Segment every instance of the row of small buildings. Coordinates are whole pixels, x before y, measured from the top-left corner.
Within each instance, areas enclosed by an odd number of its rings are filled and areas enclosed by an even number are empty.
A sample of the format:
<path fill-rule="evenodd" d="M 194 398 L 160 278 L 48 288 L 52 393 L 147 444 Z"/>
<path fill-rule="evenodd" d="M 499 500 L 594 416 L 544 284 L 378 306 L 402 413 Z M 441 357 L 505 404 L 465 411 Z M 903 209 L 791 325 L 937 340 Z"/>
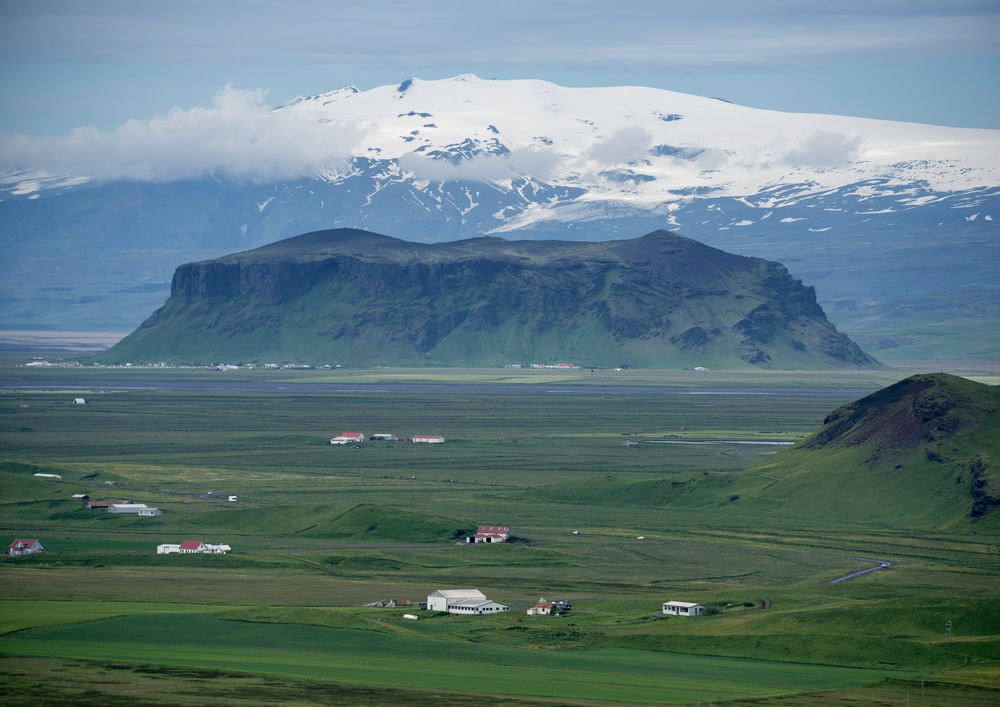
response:
<path fill-rule="evenodd" d="M 157 546 L 157 554 L 225 554 L 232 551 L 231 545 L 225 544 L 213 544 L 205 543 L 200 540 L 186 540 L 178 544 L 161 544 Z"/>
<path fill-rule="evenodd" d="M 331 445 L 358 445 L 363 444 L 366 440 L 364 432 L 342 432 L 329 440 Z M 418 434 L 404 439 L 408 439 L 412 443 L 440 444 L 445 442 L 445 438 L 441 435 L 422 434 Z M 366 438 L 370 441 L 379 441 L 394 442 L 400 439 L 396 434 L 390 433 L 375 433 Z"/>
<path fill-rule="evenodd" d="M 510 607 L 490 599 L 477 589 L 471 588 L 439 589 L 428 595 L 426 603 L 427 610 L 458 615 L 481 615 L 508 612 Z M 532 616 L 567 615 L 572 611 L 573 603 L 566 600 L 548 601 L 543 597 L 538 600 L 535 606 L 527 609 L 527 615 Z M 696 603 L 671 600 L 662 604 L 662 613 L 668 616 L 691 617 L 704 615 L 707 611 L 705 606 Z"/>

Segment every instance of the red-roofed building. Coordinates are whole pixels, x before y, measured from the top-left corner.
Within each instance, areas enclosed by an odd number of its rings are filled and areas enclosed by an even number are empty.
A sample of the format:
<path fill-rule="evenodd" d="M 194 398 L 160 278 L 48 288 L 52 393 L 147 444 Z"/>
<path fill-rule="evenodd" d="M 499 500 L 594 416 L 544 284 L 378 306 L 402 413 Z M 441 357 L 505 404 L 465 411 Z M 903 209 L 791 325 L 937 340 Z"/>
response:
<path fill-rule="evenodd" d="M 36 539 L 29 539 L 17 538 L 9 545 L 9 555 L 13 557 L 45 552 L 45 547 Z"/>
<path fill-rule="evenodd" d="M 510 535 L 510 528 L 506 526 L 480 526 L 474 536 L 467 537 L 468 543 L 499 543 L 508 542 Z"/>
<path fill-rule="evenodd" d="M 363 432 L 343 432 L 329 440 L 331 445 L 362 444 L 365 440 L 365 436 Z"/>
<path fill-rule="evenodd" d="M 201 553 L 206 551 L 204 543 L 199 540 L 184 540 L 179 547 L 179 552 L 182 554 L 186 554 Z"/>

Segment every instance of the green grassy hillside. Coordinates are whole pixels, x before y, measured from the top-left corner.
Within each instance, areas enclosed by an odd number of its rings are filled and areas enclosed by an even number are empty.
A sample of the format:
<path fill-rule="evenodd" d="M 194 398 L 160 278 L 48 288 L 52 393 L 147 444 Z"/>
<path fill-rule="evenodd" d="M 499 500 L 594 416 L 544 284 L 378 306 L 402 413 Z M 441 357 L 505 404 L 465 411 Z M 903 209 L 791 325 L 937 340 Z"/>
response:
<path fill-rule="evenodd" d="M 1000 498 L 1000 389 L 946 374 L 916 375 L 832 412 L 819 430 L 789 450 L 783 451 L 747 473 L 741 493 L 750 501 L 783 513 L 854 520 L 867 520 L 905 526 L 961 527 L 975 521 L 997 528 Z"/>

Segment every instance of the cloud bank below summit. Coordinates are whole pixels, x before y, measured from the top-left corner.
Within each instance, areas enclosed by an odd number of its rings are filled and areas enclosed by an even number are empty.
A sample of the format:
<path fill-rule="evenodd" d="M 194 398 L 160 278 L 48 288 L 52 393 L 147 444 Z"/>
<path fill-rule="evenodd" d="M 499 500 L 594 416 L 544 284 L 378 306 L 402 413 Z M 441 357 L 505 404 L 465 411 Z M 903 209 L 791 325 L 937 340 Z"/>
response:
<path fill-rule="evenodd" d="M 8 171 L 29 170 L 58 175 L 85 176 L 101 180 L 128 179 L 152 181 L 169 181 L 215 174 L 256 181 L 313 175 L 346 159 L 363 135 L 355 125 L 321 121 L 297 111 L 276 111 L 266 103 L 266 93 L 261 90 L 243 90 L 227 86 L 216 93 L 210 106 L 185 109 L 175 107 L 164 115 L 145 120 L 130 119 L 110 132 L 91 127 L 80 127 L 63 136 L 35 137 L 9 134 L 0 136 L 0 167 Z"/>

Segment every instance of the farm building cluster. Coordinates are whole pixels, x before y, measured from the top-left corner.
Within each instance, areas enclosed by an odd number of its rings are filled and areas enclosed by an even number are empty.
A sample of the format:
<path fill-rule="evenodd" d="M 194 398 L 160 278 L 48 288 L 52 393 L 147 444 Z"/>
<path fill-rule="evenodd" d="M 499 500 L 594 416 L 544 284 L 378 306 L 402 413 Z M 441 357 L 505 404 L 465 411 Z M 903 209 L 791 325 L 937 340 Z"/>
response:
<path fill-rule="evenodd" d="M 364 432 L 350 431 L 340 433 L 330 439 L 329 444 L 338 446 L 351 445 L 356 447 L 364 445 L 366 438 Z M 416 434 L 404 439 L 408 439 L 412 443 L 440 444 L 445 442 L 445 438 L 438 434 Z M 380 432 L 372 434 L 366 440 L 371 441 L 395 442 L 400 440 L 399 436 L 393 433 Z"/>
<path fill-rule="evenodd" d="M 16 538 L 9 544 L 9 556 L 16 557 L 46 552 L 45 548 L 40 541 L 36 539 Z"/>
<path fill-rule="evenodd" d="M 178 544 L 161 544 L 157 546 L 157 554 L 226 554 L 232 550 L 231 546 L 227 544 L 213 544 L 205 543 L 200 540 L 186 540 Z"/>

